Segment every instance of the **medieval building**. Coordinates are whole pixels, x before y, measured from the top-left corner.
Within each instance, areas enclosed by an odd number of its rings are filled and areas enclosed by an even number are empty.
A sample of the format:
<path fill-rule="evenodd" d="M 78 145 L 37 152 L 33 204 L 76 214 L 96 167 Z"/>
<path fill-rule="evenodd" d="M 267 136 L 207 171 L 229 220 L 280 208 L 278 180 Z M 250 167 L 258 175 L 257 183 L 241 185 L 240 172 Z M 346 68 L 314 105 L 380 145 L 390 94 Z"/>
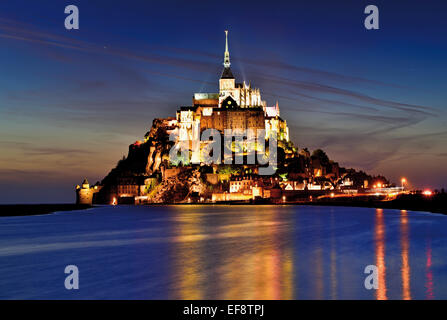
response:
<path fill-rule="evenodd" d="M 272 107 L 268 107 L 266 102 L 261 99 L 261 94 L 259 88 L 253 88 L 251 84 L 241 83 L 237 83 L 231 69 L 230 56 L 228 46 L 228 32 L 225 31 L 226 37 L 224 57 L 224 67 L 219 82 L 219 93 L 196 93 L 193 97 L 193 105 L 181 107 L 177 112 L 177 123 L 179 130 L 179 140 L 183 141 L 200 140 L 200 134 L 207 129 L 215 129 L 223 134 L 226 129 L 237 130 L 251 130 L 255 131 L 264 129 L 267 137 L 273 132 L 277 132 L 278 140 L 289 141 L 289 131 L 286 121 L 280 117 L 278 102 Z"/>

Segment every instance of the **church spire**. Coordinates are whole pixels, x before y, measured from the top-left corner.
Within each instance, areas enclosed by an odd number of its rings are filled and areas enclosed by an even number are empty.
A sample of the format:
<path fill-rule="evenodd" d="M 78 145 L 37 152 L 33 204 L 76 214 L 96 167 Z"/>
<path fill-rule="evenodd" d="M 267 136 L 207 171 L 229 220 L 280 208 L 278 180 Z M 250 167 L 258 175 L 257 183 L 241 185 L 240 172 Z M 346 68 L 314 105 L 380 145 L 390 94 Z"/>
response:
<path fill-rule="evenodd" d="M 225 50 L 224 59 L 224 66 L 225 68 L 229 68 L 230 66 L 230 59 L 228 47 L 228 30 L 225 30 L 226 40 Z"/>

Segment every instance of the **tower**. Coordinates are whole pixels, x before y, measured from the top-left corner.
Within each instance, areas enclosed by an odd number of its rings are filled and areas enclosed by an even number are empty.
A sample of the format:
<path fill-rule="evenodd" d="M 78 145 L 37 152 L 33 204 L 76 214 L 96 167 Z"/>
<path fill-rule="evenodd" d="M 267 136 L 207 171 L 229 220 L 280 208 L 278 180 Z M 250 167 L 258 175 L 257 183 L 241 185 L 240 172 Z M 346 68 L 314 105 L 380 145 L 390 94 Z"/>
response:
<path fill-rule="evenodd" d="M 226 41 L 225 43 L 224 64 L 223 62 L 224 68 L 221 77 L 219 81 L 219 108 L 222 102 L 226 97 L 230 95 L 234 98 L 235 84 L 235 79 L 231 71 L 230 67 L 231 63 L 230 62 L 230 58 L 228 46 L 228 32 L 229 31 L 225 30 Z"/>
<path fill-rule="evenodd" d="M 90 205 L 92 204 L 93 196 L 89 183 L 87 179 L 85 179 L 80 187 L 79 184 L 76 188 L 76 204 L 81 204 L 86 205 L 84 204 Z"/>
<path fill-rule="evenodd" d="M 84 179 L 83 184 L 82 182 L 81 186 L 77 185 L 76 188 L 76 204 L 91 205 L 92 205 L 93 199 L 93 195 L 99 191 L 100 191 L 101 187 L 96 185 L 92 187 L 90 187 L 90 185 L 87 179 Z"/>
<path fill-rule="evenodd" d="M 230 68 L 231 62 L 230 64 L 230 59 L 228 47 L 228 30 L 225 30 L 226 40 L 225 50 L 224 57 L 224 64 L 223 64 L 225 68 Z"/>

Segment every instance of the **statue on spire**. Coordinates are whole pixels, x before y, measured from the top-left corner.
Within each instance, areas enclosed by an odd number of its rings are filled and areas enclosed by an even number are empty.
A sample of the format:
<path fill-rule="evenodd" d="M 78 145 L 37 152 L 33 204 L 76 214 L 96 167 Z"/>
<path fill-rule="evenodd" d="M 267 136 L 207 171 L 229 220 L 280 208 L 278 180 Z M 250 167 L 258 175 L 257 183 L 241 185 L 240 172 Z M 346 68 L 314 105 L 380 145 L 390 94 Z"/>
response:
<path fill-rule="evenodd" d="M 228 47 L 228 30 L 225 30 L 226 40 L 225 50 L 224 59 L 224 64 L 223 64 L 225 68 L 229 68 L 231 64 L 230 63 L 230 59 Z"/>

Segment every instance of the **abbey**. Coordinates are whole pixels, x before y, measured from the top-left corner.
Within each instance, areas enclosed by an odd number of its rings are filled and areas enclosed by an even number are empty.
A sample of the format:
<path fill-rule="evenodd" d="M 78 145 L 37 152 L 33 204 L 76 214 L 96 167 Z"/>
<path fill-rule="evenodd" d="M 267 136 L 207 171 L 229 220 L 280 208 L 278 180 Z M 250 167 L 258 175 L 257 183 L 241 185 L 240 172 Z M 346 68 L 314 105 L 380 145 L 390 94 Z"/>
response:
<path fill-rule="evenodd" d="M 246 83 L 237 83 L 231 69 L 230 56 L 228 44 L 228 31 L 224 31 L 226 36 L 223 69 L 219 82 L 219 93 L 194 93 L 192 106 L 185 106 L 180 108 L 177 112 L 176 120 L 179 130 L 179 139 L 185 141 L 196 140 L 200 140 L 200 133 L 207 129 L 215 129 L 223 133 L 225 129 L 238 130 L 244 130 L 251 129 L 255 131 L 261 129 L 266 129 L 266 137 L 272 131 L 276 131 L 278 136 L 278 140 L 289 141 L 289 131 L 286 121 L 281 118 L 278 104 L 268 107 L 266 101 L 262 100 L 260 90 Z"/>

